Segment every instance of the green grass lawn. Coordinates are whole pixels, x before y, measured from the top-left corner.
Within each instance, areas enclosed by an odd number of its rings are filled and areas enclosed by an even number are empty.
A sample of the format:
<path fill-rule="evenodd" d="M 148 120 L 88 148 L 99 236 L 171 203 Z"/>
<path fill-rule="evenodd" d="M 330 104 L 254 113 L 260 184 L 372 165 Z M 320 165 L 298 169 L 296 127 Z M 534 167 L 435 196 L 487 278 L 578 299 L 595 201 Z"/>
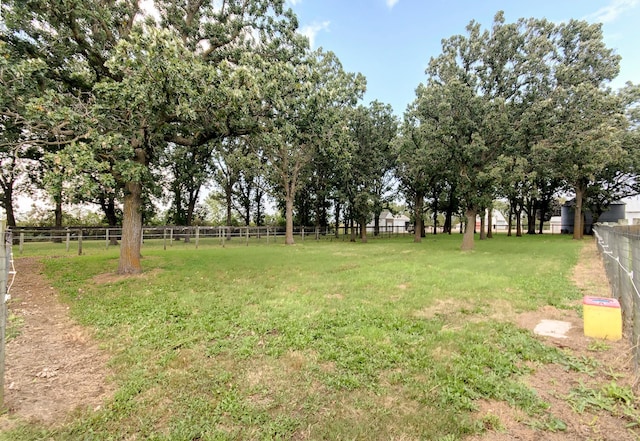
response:
<path fill-rule="evenodd" d="M 582 296 L 568 278 L 582 244 L 565 236 L 505 237 L 476 242 L 475 252 L 459 252 L 461 236 L 429 236 L 419 245 L 407 238 L 372 240 L 368 244 L 306 240 L 296 245 L 242 246 L 238 241 L 223 248 L 216 242 L 196 248 L 182 243 L 163 251 L 161 242 L 143 246 L 145 276 L 98 284 L 93 277 L 117 269 L 117 248 L 85 246 L 86 255 L 44 260 L 47 273 L 78 321 L 94 330 L 97 339 L 112 356 L 110 365 L 117 392 L 100 410 L 80 412 L 62 426 L 53 430 L 26 424 L 3 435 L 12 440 L 58 439 L 63 440 L 149 439 L 160 440 L 292 439 L 363 440 L 415 439 L 454 440 L 483 431 L 487 423 L 473 418 L 479 399 L 502 400 L 524 410 L 534 421 L 547 419 L 546 404 L 519 380 L 535 365 L 546 363 L 571 363 L 570 355 L 542 344 L 532 334 L 508 322 L 509 314 L 549 305 L 567 307 Z M 42 251 L 26 250 L 26 254 L 53 254 L 43 245 Z"/>

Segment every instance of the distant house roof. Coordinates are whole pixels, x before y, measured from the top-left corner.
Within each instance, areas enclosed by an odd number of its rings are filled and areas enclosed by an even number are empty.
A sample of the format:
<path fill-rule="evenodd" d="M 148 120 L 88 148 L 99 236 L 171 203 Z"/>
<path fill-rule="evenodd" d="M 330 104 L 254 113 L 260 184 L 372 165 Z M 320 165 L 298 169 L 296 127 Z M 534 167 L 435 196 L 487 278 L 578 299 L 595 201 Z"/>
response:
<path fill-rule="evenodd" d="M 571 199 L 563 204 L 562 206 L 565 207 L 574 207 L 576 204 L 575 199 Z M 621 200 L 619 201 L 612 202 L 608 205 L 626 205 L 626 202 L 625 202 Z"/>
<path fill-rule="evenodd" d="M 388 210 L 384 209 L 380 214 L 379 219 L 379 226 L 405 227 L 411 221 L 410 218 L 403 214 L 399 214 L 395 215 Z M 371 228 L 374 224 L 373 219 L 368 225 Z"/>
<path fill-rule="evenodd" d="M 380 220 L 387 219 L 403 220 L 410 221 L 410 218 L 403 214 L 399 214 L 395 215 L 388 210 L 384 209 L 381 213 L 379 218 Z"/>

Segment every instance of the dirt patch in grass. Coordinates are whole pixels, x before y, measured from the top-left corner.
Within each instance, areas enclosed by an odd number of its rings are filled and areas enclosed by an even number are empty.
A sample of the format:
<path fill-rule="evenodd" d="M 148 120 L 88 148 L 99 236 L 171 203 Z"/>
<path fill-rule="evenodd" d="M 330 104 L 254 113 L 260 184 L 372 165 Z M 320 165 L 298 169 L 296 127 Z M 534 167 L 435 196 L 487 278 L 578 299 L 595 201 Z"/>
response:
<path fill-rule="evenodd" d="M 115 273 L 105 273 L 94 276 L 92 280 L 95 284 L 100 285 L 112 283 L 116 283 L 124 280 L 139 279 L 145 280 L 153 278 L 160 274 L 162 270 L 157 268 L 150 271 L 135 275 L 123 275 Z"/>
<path fill-rule="evenodd" d="M 55 425 L 62 422 L 67 414 L 79 408 L 99 408 L 103 402 L 112 392 L 114 388 L 108 381 L 109 372 L 106 368 L 108 354 L 100 350 L 87 331 L 70 319 L 67 307 L 59 302 L 57 293 L 49 284 L 42 274 L 42 265 L 34 258 L 22 258 L 15 261 L 17 273 L 15 281 L 10 292 L 12 298 L 8 304 L 9 315 L 21 324 L 16 336 L 6 344 L 5 381 L 5 414 L 0 417 L 0 431 L 10 428 L 23 420 Z"/>
<path fill-rule="evenodd" d="M 637 377 L 633 370 L 631 348 L 627 339 L 615 342 L 601 340 L 585 337 L 582 318 L 579 313 L 581 301 L 577 300 L 574 308 L 563 310 L 550 306 L 516 315 L 515 321 L 520 327 L 531 330 L 543 319 L 567 321 L 573 325 L 566 338 L 538 337 L 546 344 L 558 347 L 573 356 L 574 364 L 567 366 L 556 364 L 533 366 L 534 372 L 524 380 L 549 406 L 545 415 L 529 415 L 502 402 L 490 401 L 479 401 L 478 419 L 482 421 L 486 429 L 484 435 L 469 438 L 474 441 L 539 440 L 640 440 L 640 433 L 637 418 L 640 413 L 640 404 L 637 398 L 630 405 L 635 417 L 625 416 L 622 404 L 602 399 L 609 387 L 633 390 L 638 394 Z M 609 297 L 610 291 L 603 265 L 594 241 L 585 242 L 571 279 L 585 295 Z M 605 410 L 599 406 L 590 406 L 588 402 L 609 404 L 611 409 Z"/>

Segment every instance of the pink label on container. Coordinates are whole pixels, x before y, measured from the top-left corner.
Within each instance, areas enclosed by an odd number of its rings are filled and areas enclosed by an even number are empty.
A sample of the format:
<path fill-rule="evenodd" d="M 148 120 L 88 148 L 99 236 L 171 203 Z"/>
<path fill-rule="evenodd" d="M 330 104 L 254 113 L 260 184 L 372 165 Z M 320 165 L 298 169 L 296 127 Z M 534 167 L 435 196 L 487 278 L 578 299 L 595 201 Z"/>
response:
<path fill-rule="evenodd" d="M 620 305 L 617 299 L 611 298 L 594 297 L 590 296 L 585 296 L 583 299 L 583 305 L 600 306 L 605 307 L 620 308 Z"/>

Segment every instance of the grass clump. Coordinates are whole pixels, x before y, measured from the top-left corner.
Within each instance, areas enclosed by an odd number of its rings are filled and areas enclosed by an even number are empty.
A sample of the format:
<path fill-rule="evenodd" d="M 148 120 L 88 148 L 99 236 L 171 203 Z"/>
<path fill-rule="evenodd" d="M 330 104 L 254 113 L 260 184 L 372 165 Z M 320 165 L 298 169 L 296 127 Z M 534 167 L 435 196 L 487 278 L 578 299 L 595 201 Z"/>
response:
<path fill-rule="evenodd" d="M 510 323 L 509 315 L 551 304 L 563 307 L 581 295 L 566 277 L 576 260 L 579 245 L 563 237 L 509 238 L 502 236 L 478 243 L 474 253 L 459 253 L 459 236 L 439 236 L 414 245 L 409 239 L 388 239 L 362 244 L 306 241 L 296 246 L 237 246 L 163 249 L 144 244 L 144 276 L 98 283 L 101 275 L 116 268 L 117 249 L 66 259 L 45 259 L 47 273 L 63 294 L 77 320 L 92 328 L 103 346 L 112 354 L 111 363 L 118 392 L 101 410 L 84 412 L 54 430 L 27 424 L 8 433 L 14 440 L 57 439 L 153 439 L 157 440 L 274 439 L 457 439 L 499 425 L 499 421 L 475 420 L 476 402 L 481 399 L 499 400 L 543 418 L 546 404 L 519 380 L 536 364 L 557 362 L 572 363 L 568 355 L 540 343 L 534 336 Z"/>

